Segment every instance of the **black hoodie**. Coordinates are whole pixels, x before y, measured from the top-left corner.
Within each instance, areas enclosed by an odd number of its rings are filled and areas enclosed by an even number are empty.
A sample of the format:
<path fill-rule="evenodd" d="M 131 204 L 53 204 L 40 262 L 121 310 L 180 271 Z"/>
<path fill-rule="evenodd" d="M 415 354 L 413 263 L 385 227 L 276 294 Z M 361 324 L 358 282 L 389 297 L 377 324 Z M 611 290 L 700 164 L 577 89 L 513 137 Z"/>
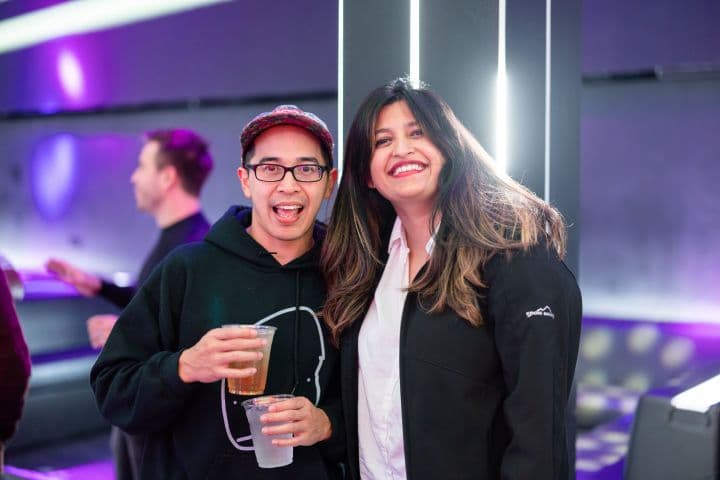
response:
<path fill-rule="evenodd" d="M 91 382 L 100 411 L 111 423 L 130 433 L 147 436 L 141 470 L 143 479 L 319 479 L 332 478 L 344 452 L 338 381 L 339 370 L 337 350 L 327 341 L 328 333 L 317 315 L 325 297 L 325 286 L 318 268 L 319 251 L 324 231 L 317 223 L 314 232 L 315 244 L 309 252 L 285 265 L 280 265 L 272 255 L 246 233 L 251 220 L 251 209 L 243 207 L 232 207 L 211 229 L 203 242 L 178 247 L 154 272 L 121 315 L 91 372 Z M 178 360 L 182 351 L 192 346 L 209 330 L 230 323 L 261 323 L 278 327 L 272 345 L 266 394 L 289 393 L 306 397 L 325 411 L 332 424 L 333 434 L 331 438 L 314 446 L 294 448 L 294 462 L 286 467 L 260 470 L 254 458 L 247 422 L 241 403 L 246 397 L 232 395 L 223 390 L 222 382 L 184 384 L 178 376 Z"/>

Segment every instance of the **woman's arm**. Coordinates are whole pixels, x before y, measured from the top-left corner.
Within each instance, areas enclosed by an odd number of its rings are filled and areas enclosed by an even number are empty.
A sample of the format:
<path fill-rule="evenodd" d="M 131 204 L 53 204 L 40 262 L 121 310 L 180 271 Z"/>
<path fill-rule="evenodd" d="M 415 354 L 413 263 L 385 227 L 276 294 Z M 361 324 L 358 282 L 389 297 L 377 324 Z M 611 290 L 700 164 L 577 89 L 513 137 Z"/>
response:
<path fill-rule="evenodd" d="M 501 470 L 503 479 L 525 479 L 529 478 L 564 479 L 568 477 L 568 456 L 566 443 L 565 418 L 568 412 L 568 398 L 573 379 L 579 341 L 581 317 L 581 299 L 579 289 L 573 276 L 561 261 L 540 245 L 525 253 L 516 253 L 509 262 L 502 258 L 495 259 L 496 271 L 488 279 L 490 286 L 488 301 L 491 319 L 494 324 L 496 345 L 501 359 L 506 390 L 503 410 L 506 422 L 510 429 L 511 438 L 502 458 Z"/>

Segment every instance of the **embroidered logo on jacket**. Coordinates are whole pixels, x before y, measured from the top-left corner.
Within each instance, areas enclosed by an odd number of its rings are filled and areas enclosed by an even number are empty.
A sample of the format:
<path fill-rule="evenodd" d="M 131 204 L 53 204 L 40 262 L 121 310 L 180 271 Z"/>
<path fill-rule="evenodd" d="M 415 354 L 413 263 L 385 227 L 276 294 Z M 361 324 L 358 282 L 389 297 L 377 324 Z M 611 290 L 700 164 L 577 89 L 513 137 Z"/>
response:
<path fill-rule="evenodd" d="M 549 306 L 544 306 L 546 307 L 539 308 L 535 310 L 526 312 L 527 319 L 528 318 L 530 318 L 534 316 L 546 316 L 551 318 L 555 317 L 553 312 L 552 311 Z"/>

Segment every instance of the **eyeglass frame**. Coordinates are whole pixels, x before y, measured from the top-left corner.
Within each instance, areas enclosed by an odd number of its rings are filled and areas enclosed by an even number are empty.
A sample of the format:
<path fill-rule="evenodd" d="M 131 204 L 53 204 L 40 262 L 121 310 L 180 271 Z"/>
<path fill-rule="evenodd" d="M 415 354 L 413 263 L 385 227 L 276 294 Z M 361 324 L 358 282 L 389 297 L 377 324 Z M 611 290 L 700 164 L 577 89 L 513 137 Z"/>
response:
<path fill-rule="evenodd" d="M 291 167 L 287 167 L 281 164 L 266 162 L 254 164 L 246 164 L 242 167 L 253 172 L 256 180 L 269 183 L 275 183 L 283 181 L 289 171 L 295 181 L 302 183 L 315 183 L 321 181 L 326 172 L 330 172 L 331 168 L 327 166 L 312 163 L 298 164 Z M 283 174 L 278 180 L 264 180 L 259 178 L 257 174 L 257 166 L 271 165 L 283 169 Z M 317 180 L 301 180 L 296 177 L 295 173 L 295 169 L 299 167 L 306 167 L 308 166 L 312 166 L 320 169 L 321 173 Z"/>

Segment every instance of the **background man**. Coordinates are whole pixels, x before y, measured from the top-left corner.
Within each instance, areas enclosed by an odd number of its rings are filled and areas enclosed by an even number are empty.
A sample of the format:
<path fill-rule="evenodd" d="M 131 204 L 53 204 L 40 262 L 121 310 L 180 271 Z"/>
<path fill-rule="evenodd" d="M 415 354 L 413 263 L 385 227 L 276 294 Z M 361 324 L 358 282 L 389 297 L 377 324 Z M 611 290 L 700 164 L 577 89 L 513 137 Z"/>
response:
<path fill-rule="evenodd" d="M 209 230 L 209 223 L 201 211 L 200 196 L 202 187 L 213 167 L 213 162 L 206 141 L 190 130 L 175 129 L 151 131 L 145 134 L 145 143 L 140 153 L 137 166 L 130 179 L 133 186 L 137 208 L 153 217 L 160 231 L 159 237 L 144 262 L 137 278 L 137 285 L 141 285 L 165 256 L 179 245 L 201 240 Z M 121 287 L 59 259 L 50 259 L 46 264 L 46 268 L 57 275 L 60 279 L 73 285 L 84 296 L 101 296 L 121 308 L 127 307 L 136 291 L 136 286 Z M 115 459 L 117 480 L 131 480 L 139 478 L 138 469 L 142 447 L 142 437 L 126 436 L 114 427 L 111 442 Z M 118 318 L 115 314 L 104 314 L 91 316 L 87 322 L 90 343 L 95 348 L 102 348 Z"/>

